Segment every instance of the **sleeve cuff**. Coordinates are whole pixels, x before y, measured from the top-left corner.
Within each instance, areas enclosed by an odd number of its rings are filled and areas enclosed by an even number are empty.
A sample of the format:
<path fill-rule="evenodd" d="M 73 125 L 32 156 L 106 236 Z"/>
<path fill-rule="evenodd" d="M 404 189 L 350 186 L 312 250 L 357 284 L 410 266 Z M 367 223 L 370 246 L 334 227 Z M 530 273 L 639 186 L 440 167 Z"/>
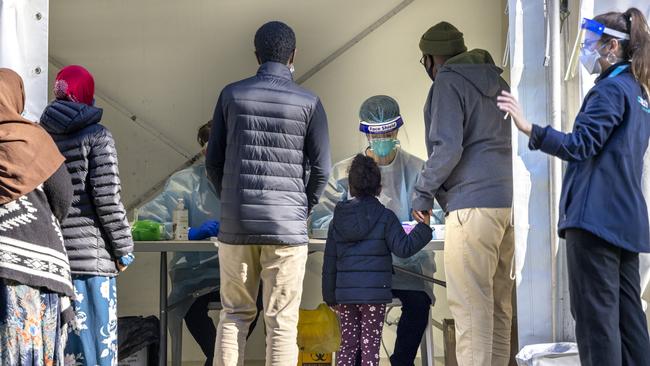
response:
<path fill-rule="evenodd" d="M 540 125 L 533 124 L 532 130 L 531 133 L 531 137 L 530 135 L 528 146 L 530 150 L 538 150 L 541 146 L 542 143 L 546 136 L 546 129 L 539 126 Z"/>
<path fill-rule="evenodd" d="M 428 237 L 428 241 L 431 241 L 433 237 L 433 230 L 430 226 L 423 223 L 418 223 L 414 229 L 420 232 L 423 236 Z"/>
<path fill-rule="evenodd" d="M 529 142 L 529 148 L 532 150 L 540 150 L 548 154 L 556 155 L 563 143 L 565 134 L 552 128 L 551 126 L 541 127 L 534 124 Z"/>
<path fill-rule="evenodd" d="M 130 253 L 126 255 L 119 258 L 119 260 L 120 264 L 124 266 L 128 266 L 134 261 L 135 257 L 133 253 Z"/>

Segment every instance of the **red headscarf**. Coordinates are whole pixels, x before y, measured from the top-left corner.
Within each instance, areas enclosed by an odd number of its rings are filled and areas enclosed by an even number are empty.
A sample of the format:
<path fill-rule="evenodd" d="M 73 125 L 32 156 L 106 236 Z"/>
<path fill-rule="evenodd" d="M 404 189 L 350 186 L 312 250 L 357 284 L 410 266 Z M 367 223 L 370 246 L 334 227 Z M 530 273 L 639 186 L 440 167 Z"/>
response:
<path fill-rule="evenodd" d="M 54 94 L 57 99 L 92 105 L 94 97 L 94 80 L 92 74 L 82 66 L 76 65 L 71 65 L 65 67 L 57 74 L 54 87 Z"/>

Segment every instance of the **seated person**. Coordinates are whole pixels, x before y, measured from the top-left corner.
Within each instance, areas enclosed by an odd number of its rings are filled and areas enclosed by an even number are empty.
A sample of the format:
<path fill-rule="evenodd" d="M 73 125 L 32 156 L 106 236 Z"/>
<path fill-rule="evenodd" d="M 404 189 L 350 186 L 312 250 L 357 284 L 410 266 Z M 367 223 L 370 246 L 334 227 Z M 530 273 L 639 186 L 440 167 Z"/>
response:
<path fill-rule="evenodd" d="M 216 336 L 216 329 L 212 320 L 208 315 L 208 303 L 220 301 L 219 290 L 219 269 L 218 254 L 214 252 L 177 252 L 171 261 L 170 273 L 172 288 L 169 298 L 169 317 L 184 319 L 188 329 L 198 344 L 207 359 L 205 365 L 212 365 Z M 205 167 L 205 159 L 201 158 L 196 164 L 172 175 L 159 195 L 138 209 L 138 219 L 142 220 L 146 219 L 161 222 L 164 226 L 164 236 L 168 239 L 172 239 L 172 214 L 179 200 L 183 199 L 187 210 L 190 228 L 187 235 L 190 240 L 202 240 L 217 236 L 219 229 L 218 219 L 220 212 L 220 205 L 213 188 L 208 180 Z M 198 129 L 197 140 L 205 156 L 208 142 L 212 120 Z M 173 329 L 174 325 L 183 323 L 171 321 L 170 332 L 177 335 L 182 329 Z M 197 292 L 208 292 L 198 298 L 194 296 Z M 249 330 L 249 336 L 257 321 L 257 316 Z M 261 303 L 257 303 L 258 315 L 261 308 Z"/>
<path fill-rule="evenodd" d="M 359 130 L 366 135 L 369 145 L 364 151 L 365 155 L 372 158 L 379 166 L 381 172 L 382 190 L 378 198 L 380 202 L 395 213 L 401 222 L 412 220 L 410 203 L 417 177 L 423 165 L 424 161 L 402 150 L 397 139 L 399 129 L 403 124 L 398 103 L 392 97 L 379 95 L 367 99 L 360 108 L 359 117 L 361 121 Z M 416 354 L 429 319 L 429 309 L 434 299 L 432 285 L 412 276 L 398 272 L 393 277 L 393 296 L 399 299 L 402 304 L 402 313 L 397 329 L 397 337 L 391 361 L 392 366 L 413 366 Z M 335 206 L 340 201 L 350 199 L 348 180 L 348 170 L 353 158 L 351 157 L 338 163 L 333 167 L 327 188 L 323 194 L 318 205 L 314 207 L 310 222 L 312 233 L 326 233 L 332 219 Z M 393 264 L 414 272 L 433 277 L 435 270 L 434 253 L 423 249 L 412 257 L 404 259 L 393 256 Z M 443 212 L 437 205 L 430 220 L 434 224 L 443 224 Z"/>

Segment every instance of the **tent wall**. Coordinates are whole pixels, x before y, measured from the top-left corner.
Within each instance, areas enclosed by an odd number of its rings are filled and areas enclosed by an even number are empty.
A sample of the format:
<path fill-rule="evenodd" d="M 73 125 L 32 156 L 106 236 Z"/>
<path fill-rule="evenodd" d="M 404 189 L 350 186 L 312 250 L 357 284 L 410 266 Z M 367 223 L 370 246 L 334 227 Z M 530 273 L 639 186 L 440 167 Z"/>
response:
<path fill-rule="evenodd" d="M 0 67 L 12 69 L 20 74 L 24 81 L 26 96 L 25 117 L 31 120 L 36 120 L 47 103 L 48 48 L 48 0 L 0 0 Z"/>

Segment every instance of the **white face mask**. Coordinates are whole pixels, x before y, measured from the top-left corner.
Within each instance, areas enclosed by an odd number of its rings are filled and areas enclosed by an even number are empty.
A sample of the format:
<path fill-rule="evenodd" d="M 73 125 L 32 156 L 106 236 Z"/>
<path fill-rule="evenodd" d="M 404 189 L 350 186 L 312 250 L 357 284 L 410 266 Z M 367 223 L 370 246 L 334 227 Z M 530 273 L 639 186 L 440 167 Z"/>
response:
<path fill-rule="evenodd" d="M 582 49 L 581 52 L 580 61 L 588 71 L 592 74 L 600 74 L 603 72 L 602 67 L 599 61 L 601 57 L 605 57 L 605 61 L 611 65 L 613 65 L 623 60 L 612 53 L 611 52 L 604 56 L 599 53 L 600 50 L 604 48 L 607 44 L 603 44 L 602 46 L 595 50 Z"/>
<path fill-rule="evenodd" d="M 598 61 L 602 57 L 598 51 L 606 45 L 603 45 L 597 49 L 593 50 L 583 49 L 581 50 L 580 61 L 587 71 L 591 74 L 600 74 L 602 71 L 602 67 Z"/>

